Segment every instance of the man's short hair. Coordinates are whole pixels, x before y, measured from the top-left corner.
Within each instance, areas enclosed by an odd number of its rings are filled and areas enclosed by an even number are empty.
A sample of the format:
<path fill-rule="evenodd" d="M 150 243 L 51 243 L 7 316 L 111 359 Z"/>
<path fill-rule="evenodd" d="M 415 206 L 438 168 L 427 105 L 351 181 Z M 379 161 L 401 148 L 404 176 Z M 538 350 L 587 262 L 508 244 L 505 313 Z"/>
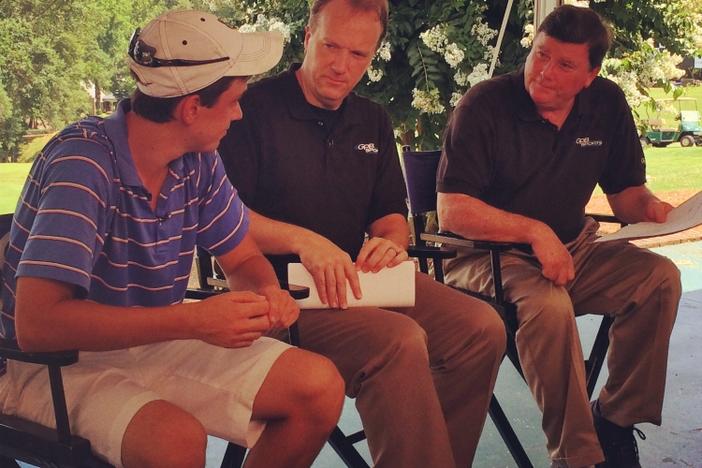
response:
<path fill-rule="evenodd" d="M 388 11 L 389 9 L 387 0 L 340 0 L 345 2 L 354 9 L 362 11 L 375 11 L 378 15 L 379 20 L 381 24 L 381 33 L 377 43 L 377 47 L 379 46 L 386 34 L 388 21 Z M 331 0 L 313 0 L 310 7 L 308 25 L 312 30 L 316 25 L 318 16 L 321 11 Z"/>
<path fill-rule="evenodd" d="M 190 94 L 183 96 L 164 98 L 150 96 L 145 94 L 137 88 L 132 94 L 131 99 L 131 110 L 140 116 L 148 120 L 158 123 L 165 123 L 172 120 L 174 110 L 180 101 L 186 97 L 193 95 L 199 95 L 202 106 L 209 107 L 214 106 L 221 94 L 225 92 L 230 86 L 232 82 L 237 79 L 246 79 L 246 77 L 225 76 L 221 78 L 214 83 L 202 89 Z"/>
<path fill-rule="evenodd" d="M 578 44 L 587 44 L 589 51 L 589 61 L 591 69 L 601 66 L 603 59 L 612 44 L 612 30 L 597 13 L 589 8 L 578 7 L 571 5 L 562 5 L 554 10 L 547 16 L 539 27 L 537 32 L 542 32 L 553 38 L 563 42 Z"/>

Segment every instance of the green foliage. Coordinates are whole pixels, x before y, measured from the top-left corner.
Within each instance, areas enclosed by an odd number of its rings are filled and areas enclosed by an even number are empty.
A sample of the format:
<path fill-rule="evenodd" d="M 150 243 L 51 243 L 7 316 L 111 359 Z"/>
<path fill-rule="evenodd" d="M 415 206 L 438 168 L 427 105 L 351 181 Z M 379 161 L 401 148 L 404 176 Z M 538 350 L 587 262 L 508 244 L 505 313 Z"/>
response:
<path fill-rule="evenodd" d="M 615 40 L 613 52 L 613 56 L 618 57 L 636 49 L 642 40 L 653 39 L 656 44 L 660 44 L 673 53 L 684 54 L 694 51 L 693 36 L 700 25 L 696 23 L 694 3 L 698 3 L 696 7 L 699 11 L 699 5 L 698 1 L 680 0 L 659 0 L 639 1 L 608 0 L 591 2 L 591 7 L 611 22 L 615 31 Z"/>
<path fill-rule="evenodd" d="M 399 141 L 421 147 L 436 147 L 452 106 L 468 86 L 468 77 L 473 71 L 476 78 L 485 75 L 491 56 L 490 40 L 494 44 L 495 29 L 501 20 L 505 2 L 496 0 L 390 0 L 390 19 L 385 48 L 389 56 L 380 53 L 373 62 L 368 78 L 361 81 L 356 91 L 386 106 L 399 132 Z M 216 0 L 204 1 L 195 4 L 213 11 L 233 24 L 255 25 L 255 29 L 284 29 L 290 38 L 284 56 L 275 72 L 287 68 L 291 62 L 303 60 L 304 29 L 308 15 L 308 0 L 240 0 L 236 1 Z M 525 15 L 529 14 L 529 1 L 522 0 L 516 2 L 507 36 L 508 40 L 520 38 Z M 526 51 L 517 45 L 506 48 L 510 64 L 521 61 Z M 435 28 L 440 44 L 432 49 L 419 35 Z"/>
<path fill-rule="evenodd" d="M 11 159 L 16 159 L 23 133 L 32 128 L 59 128 L 95 110 L 92 100 L 83 85 L 94 83 L 99 98 L 102 90 L 115 90 L 117 95 L 124 96 L 133 89 L 133 81 L 129 78 L 124 58 L 131 31 L 164 9 L 176 6 L 182 2 L 155 0 L 94 0 L 90 2 L 75 0 L 56 1 L 36 0 L 0 0 L 3 16 L 0 20 L 0 82 L 3 89 L 0 93 L 0 106 L 3 106 L 2 95 L 9 96 L 12 104 L 0 113 L 0 157 L 10 155 Z"/>

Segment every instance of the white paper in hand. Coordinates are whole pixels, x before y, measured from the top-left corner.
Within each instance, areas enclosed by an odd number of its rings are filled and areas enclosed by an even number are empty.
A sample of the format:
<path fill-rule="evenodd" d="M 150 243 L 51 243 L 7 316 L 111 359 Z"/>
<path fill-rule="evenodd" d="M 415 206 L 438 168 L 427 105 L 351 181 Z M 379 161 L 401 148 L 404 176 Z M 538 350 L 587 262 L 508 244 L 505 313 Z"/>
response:
<path fill-rule="evenodd" d="M 347 302 L 349 307 L 371 306 L 376 307 L 410 307 L 415 305 L 415 265 L 413 261 L 406 261 L 392 268 L 385 268 L 377 273 L 368 273 L 358 272 L 360 285 L 363 297 L 359 300 L 355 298 L 347 281 Z M 300 309 L 307 309 L 330 308 L 321 302 L 312 276 L 301 263 L 289 263 L 288 268 L 288 283 L 310 287 L 310 297 L 296 301 Z"/>
<path fill-rule="evenodd" d="M 663 223 L 643 222 L 628 225 L 613 233 L 605 235 L 597 239 L 595 242 L 604 242 L 614 240 L 647 238 L 672 234 L 692 228 L 702 224 L 702 190 L 668 213 L 667 221 Z"/>

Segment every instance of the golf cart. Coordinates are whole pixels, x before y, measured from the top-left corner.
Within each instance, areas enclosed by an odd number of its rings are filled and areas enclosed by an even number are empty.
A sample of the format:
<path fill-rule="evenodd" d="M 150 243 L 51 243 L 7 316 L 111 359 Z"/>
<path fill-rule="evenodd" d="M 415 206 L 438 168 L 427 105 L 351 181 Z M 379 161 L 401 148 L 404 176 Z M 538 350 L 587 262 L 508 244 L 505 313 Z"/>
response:
<path fill-rule="evenodd" d="M 647 132 L 642 137 L 642 143 L 650 144 L 656 147 L 663 147 L 678 141 L 682 147 L 689 147 L 695 145 L 702 146 L 702 125 L 696 99 L 683 97 L 675 99 L 661 99 L 656 102 L 663 108 L 649 115 Z"/>

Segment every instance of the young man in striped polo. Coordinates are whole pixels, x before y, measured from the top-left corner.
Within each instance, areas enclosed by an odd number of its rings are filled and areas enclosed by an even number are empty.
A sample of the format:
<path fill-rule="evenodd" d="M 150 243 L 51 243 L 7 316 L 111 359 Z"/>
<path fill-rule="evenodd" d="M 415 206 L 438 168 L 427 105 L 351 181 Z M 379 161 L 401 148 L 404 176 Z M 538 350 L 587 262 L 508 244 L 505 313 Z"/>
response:
<path fill-rule="evenodd" d="M 238 102 L 246 89 L 248 76 L 268 71 L 281 57 L 282 39 L 271 33 L 239 34 L 204 12 L 182 11 L 163 14 L 132 37 L 128 62 L 139 87 L 108 119 L 90 117 L 66 128 L 45 147 L 33 166 L 15 214 L 3 274 L 1 336 L 15 338 L 26 351 L 81 350 L 79 363 L 64 371 L 71 424 L 77 434 L 89 439 L 97 453 L 116 466 L 204 466 L 207 433 L 252 447 L 247 466 L 309 466 L 337 421 L 343 397 L 343 384 L 333 364 L 321 357 L 261 336 L 270 329 L 288 327 L 300 313 L 288 294 L 280 289 L 272 269 L 248 235 L 248 213 L 227 178 L 215 149 L 231 122 L 243 117 Z M 52 425 L 47 377 L 40 367 L 12 362 L 0 366 L 0 407 L 3 412 Z M 199 302 L 182 304 L 196 244 L 217 257 L 234 291 Z"/>

